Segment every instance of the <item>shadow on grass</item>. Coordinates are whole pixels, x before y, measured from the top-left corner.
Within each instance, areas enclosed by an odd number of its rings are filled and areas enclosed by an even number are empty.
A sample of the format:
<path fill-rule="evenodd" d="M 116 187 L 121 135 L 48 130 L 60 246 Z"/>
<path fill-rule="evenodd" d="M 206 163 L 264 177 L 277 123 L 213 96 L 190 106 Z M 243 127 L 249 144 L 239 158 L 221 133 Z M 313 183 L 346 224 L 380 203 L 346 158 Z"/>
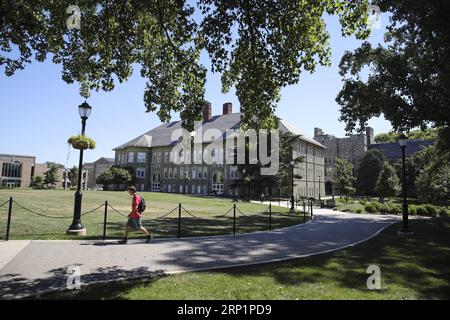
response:
<path fill-rule="evenodd" d="M 233 234 L 233 217 L 212 217 L 204 218 L 182 217 L 181 222 L 181 237 L 193 237 L 208 236 L 229 235 Z M 143 226 L 153 234 L 157 238 L 178 238 L 178 217 L 166 218 L 155 220 L 143 220 Z M 236 234 L 242 234 L 269 230 L 269 216 L 254 215 L 242 216 L 236 217 Z M 303 215 L 291 216 L 287 216 L 274 213 L 272 217 L 272 222 L 271 224 L 272 230 L 291 226 L 303 223 Z M 122 237 L 124 232 L 125 222 L 112 222 L 107 224 L 107 239 L 114 239 Z M 132 233 L 129 238 L 136 238 L 143 237 L 139 233 Z M 88 239 L 95 239 L 93 236 Z M 305 221 L 308 221 L 308 216 Z"/>
<path fill-rule="evenodd" d="M 66 272 L 71 265 L 67 267 L 50 270 L 46 278 L 38 279 L 30 282 L 28 279 L 22 278 L 15 274 L 7 274 L 0 276 L 0 299 L 15 299 L 19 298 L 30 299 L 39 299 L 44 292 L 43 298 L 49 290 L 54 290 L 53 294 L 62 295 L 61 298 L 67 295 L 67 299 L 88 299 L 88 297 L 78 295 L 73 296 L 74 291 L 84 291 L 82 290 L 67 290 L 68 278 L 72 273 Z M 81 285 L 83 288 L 83 283 L 104 282 L 113 279 L 122 279 L 122 282 L 118 282 L 114 288 L 103 297 L 108 299 L 119 298 L 115 293 L 124 292 L 130 285 L 134 286 L 136 282 L 136 278 L 142 277 L 146 277 L 146 284 L 164 275 L 163 271 L 150 271 L 144 267 L 136 268 L 131 270 L 127 270 L 117 267 L 110 267 L 106 268 L 98 268 L 95 272 L 88 274 L 83 274 Z M 135 279 L 132 284 L 125 281 L 133 278 Z M 92 286 L 89 290 L 93 290 Z"/>

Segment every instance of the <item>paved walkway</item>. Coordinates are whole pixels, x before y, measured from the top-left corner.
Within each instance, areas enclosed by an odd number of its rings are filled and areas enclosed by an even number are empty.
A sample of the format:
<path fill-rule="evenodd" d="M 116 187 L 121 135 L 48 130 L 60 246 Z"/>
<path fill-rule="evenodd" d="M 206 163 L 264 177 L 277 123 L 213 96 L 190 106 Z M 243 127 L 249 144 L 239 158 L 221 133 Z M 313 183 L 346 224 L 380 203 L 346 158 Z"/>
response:
<path fill-rule="evenodd" d="M 315 209 L 315 221 L 270 232 L 262 232 L 233 236 L 224 236 L 177 239 L 162 239 L 146 244 L 141 241 L 131 241 L 126 245 L 121 245 L 111 241 L 22 241 L 12 241 L 0 243 L 0 299 L 16 298 L 51 290 L 66 288 L 69 266 L 80 266 L 82 285 L 91 283 L 175 273 L 255 264 L 292 259 L 336 250 L 365 241 L 374 236 L 390 224 L 399 220 L 398 216 L 386 216 L 342 213 L 325 209 Z"/>

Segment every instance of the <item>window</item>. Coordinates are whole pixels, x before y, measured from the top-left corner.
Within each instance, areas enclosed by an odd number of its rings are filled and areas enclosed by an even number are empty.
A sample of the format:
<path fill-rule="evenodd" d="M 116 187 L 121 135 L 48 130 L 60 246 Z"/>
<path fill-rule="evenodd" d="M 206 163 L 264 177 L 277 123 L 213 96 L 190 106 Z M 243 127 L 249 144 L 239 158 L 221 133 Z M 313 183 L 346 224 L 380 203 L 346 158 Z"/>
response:
<path fill-rule="evenodd" d="M 128 163 L 133 163 L 134 161 L 134 152 L 129 152 L 128 155 Z"/>
<path fill-rule="evenodd" d="M 203 167 L 203 179 L 207 179 L 207 167 Z"/>
<path fill-rule="evenodd" d="M 138 152 L 137 155 L 137 162 L 140 163 L 145 163 L 146 159 L 146 153 L 144 152 Z"/>
<path fill-rule="evenodd" d="M 192 177 L 195 178 L 196 178 L 196 169 L 194 166 L 192 169 Z"/>
<path fill-rule="evenodd" d="M 163 173 L 164 171 L 164 178 L 167 179 L 168 177 L 168 172 L 166 167 L 165 166 Z"/>
<path fill-rule="evenodd" d="M 3 177 L 20 178 L 21 176 L 22 167 L 21 163 L 17 163 L 11 162 L 13 163 L 3 163 L 2 171 L 2 175 Z"/>
<path fill-rule="evenodd" d="M 201 194 L 202 193 L 202 189 L 201 185 L 198 185 L 197 188 L 197 193 Z M 203 186 L 203 194 L 206 194 L 206 186 Z"/>
<path fill-rule="evenodd" d="M 230 179 L 237 179 L 239 178 L 238 167 L 236 166 L 230 166 Z"/>
<path fill-rule="evenodd" d="M 168 171 L 169 179 L 173 178 L 172 177 L 172 168 L 169 168 Z"/>
<path fill-rule="evenodd" d="M 178 168 L 176 167 L 174 168 L 173 169 L 173 177 L 174 179 L 177 178 L 178 170 Z"/>
<path fill-rule="evenodd" d="M 136 177 L 139 178 L 145 178 L 145 168 L 137 168 L 136 171 Z"/>
<path fill-rule="evenodd" d="M 160 173 L 154 173 L 152 177 L 152 191 L 160 191 L 160 179 L 161 181 Z M 170 190 L 170 185 L 169 188 Z"/>
<path fill-rule="evenodd" d="M 199 179 L 203 178 L 202 177 L 202 169 L 201 168 L 202 167 L 198 168 L 197 177 Z"/>
<path fill-rule="evenodd" d="M 192 185 L 191 193 L 194 194 L 196 193 L 196 188 L 197 190 L 196 185 Z"/>

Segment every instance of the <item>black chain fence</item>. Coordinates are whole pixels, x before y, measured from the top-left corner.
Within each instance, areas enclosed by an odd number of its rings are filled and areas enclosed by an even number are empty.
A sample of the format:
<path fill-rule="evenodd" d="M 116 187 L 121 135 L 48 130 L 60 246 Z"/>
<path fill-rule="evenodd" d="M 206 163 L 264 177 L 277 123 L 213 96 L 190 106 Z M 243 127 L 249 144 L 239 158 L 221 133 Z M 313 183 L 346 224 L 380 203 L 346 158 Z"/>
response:
<path fill-rule="evenodd" d="M 295 220 L 294 222 L 306 223 L 306 215 L 313 219 L 312 202 L 308 206 L 308 212 L 304 210 L 300 212 L 287 214 L 282 212 L 272 210 L 272 203 L 270 203 L 264 211 L 259 213 L 245 213 L 235 204 L 227 211 L 224 214 L 213 216 L 200 217 L 194 214 L 180 203 L 175 208 L 156 217 L 149 217 L 149 211 L 142 214 L 141 220 L 144 227 L 150 227 L 151 231 L 157 228 L 159 236 L 168 237 L 175 237 L 205 235 L 218 235 L 229 234 L 231 227 L 233 236 L 238 233 L 238 228 L 244 233 L 258 230 L 272 230 L 275 217 L 278 221 L 284 217 L 292 219 L 304 218 L 299 221 Z M 103 215 L 99 215 L 98 221 L 95 221 L 96 227 L 99 231 L 103 229 L 102 236 L 98 233 L 94 238 L 101 238 L 105 240 L 108 238 L 118 238 L 125 231 L 125 222 L 123 218 L 128 218 L 128 214 L 122 212 L 106 201 L 91 210 L 81 213 L 80 216 L 84 216 L 93 213 L 102 209 Z M 47 219 L 44 223 L 44 228 L 51 224 L 48 220 L 53 219 L 61 220 L 64 219 L 69 220 L 73 219 L 73 215 L 62 215 L 60 216 L 50 215 L 31 209 L 11 198 L 0 205 L 0 225 L 2 226 L 0 238 L 9 241 L 11 230 L 11 224 L 19 224 L 22 222 L 14 212 L 17 207 L 25 212 L 39 217 Z M 121 217 L 120 220 L 114 219 L 108 219 L 108 209 Z M 282 223 L 278 223 L 276 227 L 282 227 L 288 224 L 293 225 L 292 221 L 282 221 Z M 16 236 L 23 238 L 20 233 L 22 229 L 18 228 Z M 107 237 L 108 231 L 108 227 L 112 236 Z M 58 225 L 60 230 L 62 225 Z M 58 234 L 54 235 L 58 238 Z"/>

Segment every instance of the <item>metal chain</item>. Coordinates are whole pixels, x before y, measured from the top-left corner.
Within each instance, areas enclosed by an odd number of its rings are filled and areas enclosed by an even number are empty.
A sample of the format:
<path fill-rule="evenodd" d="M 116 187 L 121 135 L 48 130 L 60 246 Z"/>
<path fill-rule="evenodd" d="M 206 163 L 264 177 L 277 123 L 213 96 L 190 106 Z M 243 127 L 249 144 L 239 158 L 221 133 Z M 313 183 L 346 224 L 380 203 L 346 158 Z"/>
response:
<path fill-rule="evenodd" d="M 186 213 L 194 218 L 200 219 L 202 218 L 197 217 L 192 214 L 182 206 L 182 208 Z"/>
<path fill-rule="evenodd" d="M 231 207 L 224 215 L 216 216 L 220 218 L 221 218 L 226 216 L 232 209 L 233 211 L 233 207 Z"/>
<path fill-rule="evenodd" d="M 0 204 L 0 209 L 2 207 L 8 203 L 9 203 L 10 200 L 7 200 L 6 202 L 1 205 Z"/>
<path fill-rule="evenodd" d="M 101 204 L 101 205 L 94 209 L 90 211 L 82 213 L 81 216 L 83 216 L 87 214 L 91 213 L 103 207 L 104 205 L 105 204 Z"/>
<path fill-rule="evenodd" d="M 172 210 L 171 211 L 167 213 L 162 215 L 162 216 L 152 219 L 155 220 L 161 219 L 169 215 L 174 212 L 174 211 L 178 209 L 178 206 Z M 120 212 L 113 207 L 109 204 L 107 205 L 114 211 L 124 217 L 128 217 L 128 215 L 126 215 Z"/>
<path fill-rule="evenodd" d="M 246 217 L 248 216 L 243 213 L 242 212 L 237 206 L 236 208 L 237 210 L 242 216 Z"/>
<path fill-rule="evenodd" d="M 178 206 L 169 212 L 161 216 L 154 219 L 154 220 L 158 220 L 163 218 L 169 215 L 174 212 L 174 211 L 178 209 Z"/>
<path fill-rule="evenodd" d="M 36 212 L 30 209 L 26 208 L 14 200 L 13 201 L 14 203 L 26 211 L 30 212 L 31 213 L 36 214 L 36 215 L 48 218 L 59 219 L 65 219 L 70 218 L 72 217 L 64 216 L 51 216 Z"/>
<path fill-rule="evenodd" d="M 117 210 L 108 203 L 108 206 L 115 212 L 124 217 L 128 217 L 128 215 L 123 214 Z"/>

